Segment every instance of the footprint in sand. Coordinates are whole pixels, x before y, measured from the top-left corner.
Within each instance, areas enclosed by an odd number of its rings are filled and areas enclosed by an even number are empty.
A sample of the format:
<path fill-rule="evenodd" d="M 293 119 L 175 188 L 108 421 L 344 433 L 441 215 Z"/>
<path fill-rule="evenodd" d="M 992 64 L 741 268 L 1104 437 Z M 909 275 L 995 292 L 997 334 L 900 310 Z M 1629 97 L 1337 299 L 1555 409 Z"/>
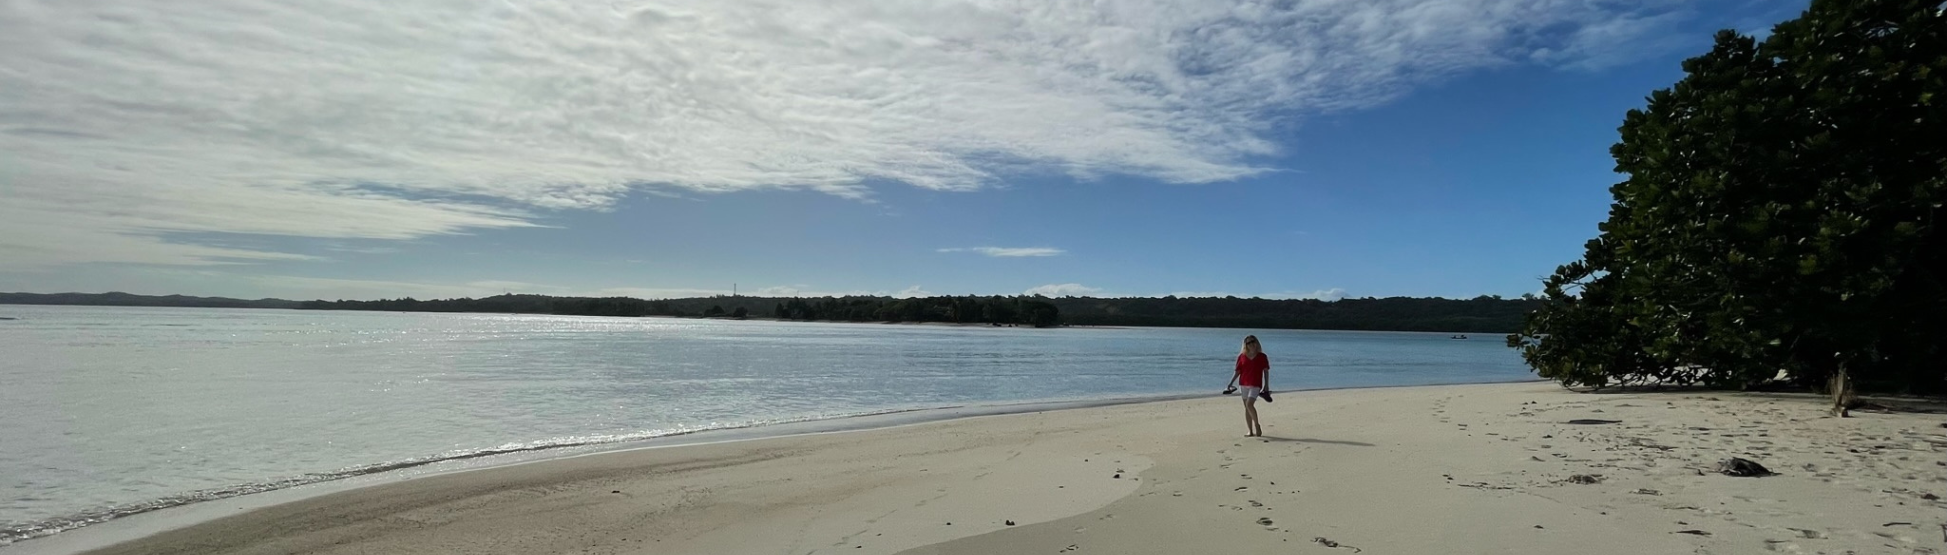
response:
<path fill-rule="evenodd" d="M 1907 536 L 1884 532 L 1873 532 L 1874 535 L 1890 540 L 1892 540 L 1908 544 L 1913 544 L 1917 543 L 1914 538 Z"/>

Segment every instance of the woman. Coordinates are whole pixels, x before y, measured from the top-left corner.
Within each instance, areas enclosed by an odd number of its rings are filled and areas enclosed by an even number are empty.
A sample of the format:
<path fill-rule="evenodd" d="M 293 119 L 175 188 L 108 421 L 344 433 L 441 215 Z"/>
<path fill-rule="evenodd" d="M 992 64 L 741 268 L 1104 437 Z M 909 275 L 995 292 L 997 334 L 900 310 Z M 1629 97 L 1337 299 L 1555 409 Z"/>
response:
<path fill-rule="evenodd" d="M 1264 354 L 1256 337 L 1252 335 L 1245 338 L 1241 352 L 1237 359 L 1232 383 L 1242 388 L 1246 422 L 1248 430 L 1247 437 L 1262 437 L 1262 430 L 1255 407 L 1255 403 L 1261 395 L 1268 399 L 1268 384 L 1269 366 L 1268 357 Z"/>

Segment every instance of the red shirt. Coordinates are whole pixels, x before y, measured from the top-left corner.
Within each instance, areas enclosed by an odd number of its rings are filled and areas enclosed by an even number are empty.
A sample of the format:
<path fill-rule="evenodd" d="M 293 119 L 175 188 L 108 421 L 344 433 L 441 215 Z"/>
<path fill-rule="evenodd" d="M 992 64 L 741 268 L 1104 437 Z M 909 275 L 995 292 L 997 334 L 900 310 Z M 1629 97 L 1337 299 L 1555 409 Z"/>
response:
<path fill-rule="evenodd" d="M 1236 368 L 1239 387 L 1263 387 L 1263 377 L 1270 367 L 1267 354 L 1259 353 L 1256 359 L 1247 358 L 1247 355 L 1241 354 L 1237 357 Z"/>

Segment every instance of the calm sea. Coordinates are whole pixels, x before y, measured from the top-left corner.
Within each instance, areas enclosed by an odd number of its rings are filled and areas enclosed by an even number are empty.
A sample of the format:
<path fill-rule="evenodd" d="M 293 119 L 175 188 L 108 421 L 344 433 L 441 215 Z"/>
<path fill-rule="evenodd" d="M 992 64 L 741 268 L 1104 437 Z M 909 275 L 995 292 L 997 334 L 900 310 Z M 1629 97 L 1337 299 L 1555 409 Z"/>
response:
<path fill-rule="evenodd" d="M 634 441 L 689 432 L 939 407 L 1215 393 L 1228 378 L 1241 335 L 1257 333 L 1272 359 L 1274 389 L 1299 389 L 1508 381 L 1532 377 L 1496 335 L 1454 341 L 1445 334 L 1189 329 L 1046 329 L 510 315 L 0 305 L 0 343 L 0 544 L 155 508 L 485 453 Z"/>

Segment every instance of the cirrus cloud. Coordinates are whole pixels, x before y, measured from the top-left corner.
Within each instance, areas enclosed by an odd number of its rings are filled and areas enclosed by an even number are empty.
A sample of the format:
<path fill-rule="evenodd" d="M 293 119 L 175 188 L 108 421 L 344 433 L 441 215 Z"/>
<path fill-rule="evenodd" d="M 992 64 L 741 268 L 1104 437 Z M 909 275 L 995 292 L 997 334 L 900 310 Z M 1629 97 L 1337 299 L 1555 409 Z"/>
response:
<path fill-rule="evenodd" d="M 1313 113 L 1369 107 L 1451 74 L 1514 63 L 1608 64 L 1652 25 L 1683 14 L 1664 1 L 1637 6 L 1591 0 L 1139 0 L 1111 3 L 1071 0 L 814 1 L 478 2 L 459 0 L 322 0 L 280 3 L 221 0 L 185 3 L 21 0 L 0 4 L 0 194 L 0 256 L 16 268 L 90 262 L 207 264 L 286 259 L 296 255 L 199 244 L 188 236 L 208 232 L 358 239 L 403 239 L 530 225 L 555 210 L 605 209 L 630 190 L 724 192 L 764 188 L 799 188 L 863 198 L 871 181 L 939 190 L 972 190 L 1019 172 L 1066 174 L 1083 180 L 1116 173 L 1171 183 L 1212 183 L 1259 174 L 1280 147 L 1268 138 L 1275 128 Z"/>
<path fill-rule="evenodd" d="M 1103 290 L 1099 288 L 1085 286 L 1077 283 L 1065 283 L 1063 284 L 1050 284 L 1034 287 L 1025 291 L 1024 295 L 1037 295 L 1049 297 L 1068 297 L 1072 296 L 1081 297 L 1099 295 Z"/>

